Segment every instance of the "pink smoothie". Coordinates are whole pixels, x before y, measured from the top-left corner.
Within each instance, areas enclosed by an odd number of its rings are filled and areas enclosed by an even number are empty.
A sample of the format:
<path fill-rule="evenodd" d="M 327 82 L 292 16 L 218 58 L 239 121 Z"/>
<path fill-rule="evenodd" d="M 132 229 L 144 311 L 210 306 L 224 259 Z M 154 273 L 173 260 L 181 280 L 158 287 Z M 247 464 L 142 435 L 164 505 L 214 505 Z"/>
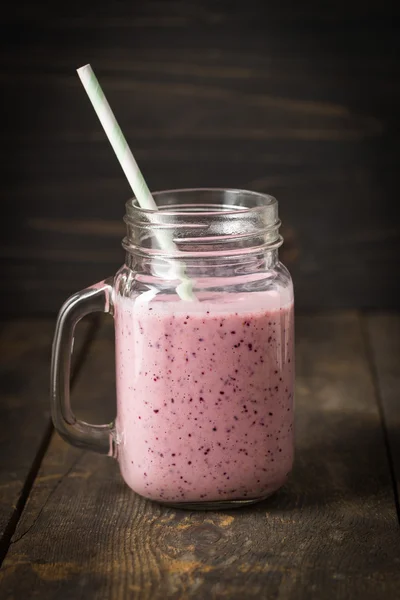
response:
<path fill-rule="evenodd" d="M 289 292 L 285 302 L 276 291 L 236 296 L 232 294 L 216 295 L 197 303 L 153 299 L 150 303 L 120 298 L 116 302 L 117 416 L 118 453 L 122 475 L 129 486 L 140 494 L 155 500 L 175 502 L 212 501 L 259 498 L 269 495 L 283 484 L 292 467 L 293 455 L 293 394 L 294 372 L 293 339 L 293 305 Z"/>

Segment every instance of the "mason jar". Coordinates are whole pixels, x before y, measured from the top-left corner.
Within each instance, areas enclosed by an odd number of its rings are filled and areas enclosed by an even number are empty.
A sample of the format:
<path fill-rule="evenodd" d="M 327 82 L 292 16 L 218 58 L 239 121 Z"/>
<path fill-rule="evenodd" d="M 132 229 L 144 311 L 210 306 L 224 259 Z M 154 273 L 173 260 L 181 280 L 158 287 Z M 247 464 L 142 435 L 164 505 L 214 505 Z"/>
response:
<path fill-rule="evenodd" d="M 284 484 L 292 468 L 294 445 L 294 325 L 292 280 L 288 271 L 279 260 L 278 250 L 282 243 L 277 200 L 269 195 L 234 189 L 190 189 L 165 191 L 153 195 L 159 210 L 145 210 L 133 199 L 126 203 L 125 263 L 115 276 L 79 292 L 67 300 L 59 313 L 53 347 L 51 385 L 53 422 L 60 435 L 71 444 L 112 456 L 118 460 L 123 479 L 133 491 L 154 501 L 191 509 L 226 508 L 257 502 L 269 496 Z M 93 310 L 113 314 L 115 324 L 116 404 L 116 422 L 100 426 L 76 420 L 70 405 L 69 394 L 70 359 L 74 328 L 79 320 Z"/>

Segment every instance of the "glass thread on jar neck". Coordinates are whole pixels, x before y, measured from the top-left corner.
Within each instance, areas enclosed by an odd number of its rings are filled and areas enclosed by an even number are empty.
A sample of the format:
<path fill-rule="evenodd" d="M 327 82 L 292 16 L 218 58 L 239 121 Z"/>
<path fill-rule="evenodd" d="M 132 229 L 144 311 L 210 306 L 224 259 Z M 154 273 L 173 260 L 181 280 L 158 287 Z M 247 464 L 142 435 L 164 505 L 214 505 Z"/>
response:
<path fill-rule="evenodd" d="M 203 189 L 175 190 L 153 194 L 159 206 L 159 211 L 142 210 L 134 200 L 127 201 L 125 221 L 127 228 L 127 234 L 123 241 L 123 246 L 128 253 L 151 258 L 180 258 L 184 260 L 213 258 L 248 254 L 277 249 L 283 243 L 279 233 L 280 221 L 278 217 L 278 207 L 276 199 L 271 196 L 240 190 Z M 159 247 L 156 234 L 161 231 L 170 234 L 177 251 L 167 252 Z"/>

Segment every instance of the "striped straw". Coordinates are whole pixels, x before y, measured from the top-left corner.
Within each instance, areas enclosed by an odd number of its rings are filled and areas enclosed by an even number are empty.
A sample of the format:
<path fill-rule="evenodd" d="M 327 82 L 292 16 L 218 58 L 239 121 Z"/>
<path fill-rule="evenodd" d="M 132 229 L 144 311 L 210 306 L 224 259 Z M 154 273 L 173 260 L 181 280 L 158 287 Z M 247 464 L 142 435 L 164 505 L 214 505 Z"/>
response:
<path fill-rule="evenodd" d="M 107 136 L 119 161 L 136 198 L 141 208 L 152 210 L 159 210 L 148 187 L 108 102 L 90 65 L 89 64 L 76 70 Z M 177 292 L 182 300 L 196 300 L 192 290 L 193 285 L 191 280 L 185 274 L 183 264 L 173 265 L 173 274 L 182 281 L 177 287 Z M 176 247 L 170 235 L 164 231 L 158 231 L 156 235 L 161 248 L 166 251 L 175 251 Z"/>

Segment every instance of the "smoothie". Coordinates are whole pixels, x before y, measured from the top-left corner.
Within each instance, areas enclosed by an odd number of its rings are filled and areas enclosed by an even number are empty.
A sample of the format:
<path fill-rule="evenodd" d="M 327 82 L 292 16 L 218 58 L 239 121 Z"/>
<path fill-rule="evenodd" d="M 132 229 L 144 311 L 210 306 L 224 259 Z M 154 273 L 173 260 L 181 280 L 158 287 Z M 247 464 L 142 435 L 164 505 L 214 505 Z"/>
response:
<path fill-rule="evenodd" d="M 148 303 L 118 297 L 115 308 L 117 388 L 117 419 L 118 453 L 122 475 L 129 486 L 141 495 L 155 500 L 173 502 L 217 501 L 259 498 L 269 495 L 282 485 L 291 469 L 293 458 L 293 394 L 294 372 L 293 337 L 293 306 L 291 293 L 259 292 L 242 295 L 217 293 L 196 303 L 158 297 Z"/>

